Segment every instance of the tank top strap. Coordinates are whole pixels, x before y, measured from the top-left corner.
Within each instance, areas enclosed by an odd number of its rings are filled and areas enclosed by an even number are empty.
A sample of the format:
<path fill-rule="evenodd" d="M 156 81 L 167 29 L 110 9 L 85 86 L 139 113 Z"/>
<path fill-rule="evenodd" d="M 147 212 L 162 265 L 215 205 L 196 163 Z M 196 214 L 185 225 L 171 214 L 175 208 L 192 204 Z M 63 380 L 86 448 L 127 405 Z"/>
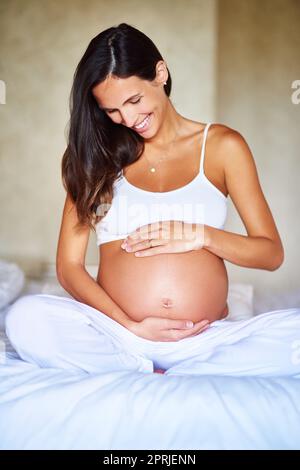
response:
<path fill-rule="evenodd" d="M 211 122 L 210 122 L 208 123 L 207 123 L 205 128 L 204 131 L 203 141 L 201 150 L 200 163 L 200 169 L 199 174 L 204 174 L 204 162 L 205 154 L 206 142 L 209 126 L 210 128 Z"/>

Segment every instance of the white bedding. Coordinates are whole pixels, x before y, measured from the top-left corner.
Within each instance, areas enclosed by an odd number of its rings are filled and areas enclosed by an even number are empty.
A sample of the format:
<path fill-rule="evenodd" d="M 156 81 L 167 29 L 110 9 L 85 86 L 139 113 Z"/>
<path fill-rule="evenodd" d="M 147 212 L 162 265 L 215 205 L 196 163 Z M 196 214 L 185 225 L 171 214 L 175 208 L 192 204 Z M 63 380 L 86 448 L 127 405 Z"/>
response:
<path fill-rule="evenodd" d="M 168 376 L 135 372 L 118 372 L 95 375 L 70 372 L 60 369 L 42 369 L 19 360 L 8 353 L 7 363 L 0 368 L 1 387 L 0 410 L 0 449 L 190 449 L 300 449 L 300 380 L 295 378 L 268 378 L 212 376 Z"/>
<path fill-rule="evenodd" d="M 0 371 L 0 449 L 198 449 L 300 449 L 300 376 L 270 377 L 245 377 L 209 375 L 182 376 L 153 374 L 127 371 L 90 375 L 85 373 L 51 368 L 42 368 L 20 360 L 2 332 L 2 347 Z"/>

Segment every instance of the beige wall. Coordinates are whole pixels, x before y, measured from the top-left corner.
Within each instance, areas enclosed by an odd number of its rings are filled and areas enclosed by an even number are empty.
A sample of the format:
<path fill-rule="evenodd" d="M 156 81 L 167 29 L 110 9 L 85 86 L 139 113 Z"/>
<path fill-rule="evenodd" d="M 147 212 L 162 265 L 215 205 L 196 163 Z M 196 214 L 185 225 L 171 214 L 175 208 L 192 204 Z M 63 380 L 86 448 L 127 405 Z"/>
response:
<path fill-rule="evenodd" d="M 226 262 L 231 280 L 252 282 L 258 290 L 262 285 L 271 289 L 292 288 L 299 287 L 297 258 L 300 227 L 297 218 L 299 211 L 299 122 L 300 106 L 291 103 L 291 82 L 300 78 L 299 61 L 299 28 L 300 2 L 295 0 L 154 0 L 147 2 L 132 0 L 123 1 L 75 0 L 49 1 L 27 0 L 2 0 L 0 4 L 0 79 L 6 82 L 6 105 L 0 105 L 0 215 L 1 219 L 0 242 L 0 258 L 19 262 L 28 274 L 35 274 L 47 263 L 54 263 L 57 240 L 65 194 L 61 183 L 60 164 L 66 142 L 64 133 L 68 122 L 68 99 L 74 70 L 90 39 L 103 29 L 124 21 L 142 30 L 154 40 L 166 60 L 172 74 L 173 84 L 172 100 L 180 113 L 195 120 L 222 122 L 240 131 L 247 140 L 256 160 L 261 182 L 286 248 L 286 261 L 278 271 L 272 272 L 247 269 Z M 229 200 L 229 218 L 225 229 L 239 233 L 246 233 L 234 207 Z M 92 264 L 98 263 L 98 252 L 92 232 L 86 262 Z"/>
<path fill-rule="evenodd" d="M 232 280 L 243 280 L 253 283 L 257 290 L 270 289 L 300 289 L 299 272 L 300 252 L 299 248 L 300 232 L 300 105 L 293 104 L 291 100 L 292 90 L 291 85 L 293 81 L 300 78 L 300 0 L 220 0 L 218 9 L 217 106 L 216 117 L 218 122 L 223 122 L 241 132 L 248 142 L 255 159 L 263 190 L 274 217 L 285 248 L 285 261 L 279 270 L 272 272 L 241 268 L 227 262 L 229 275 Z M 230 199 L 230 211 L 226 228 L 237 233 L 246 233 L 243 225 Z"/>
<path fill-rule="evenodd" d="M 102 30 L 124 21 L 140 29 L 151 37 L 166 60 L 173 77 L 172 100 L 178 111 L 197 120 L 209 120 L 214 118 L 216 33 L 215 0 L 189 0 L 187 9 L 181 0 L 152 0 L 148 2 L 133 0 L 122 1 L 76 0 L 47 1 L 33 0 L 2 0 L 0 6 L 0 79 L 5 81 L 7 88 L 6 105 L 0 105 L 1 134 L 0 167 L 1 174 L 0 205 L 1 228 L 0 233 L 0 258 L 16 261 L 30 274 L 37 274 L 46 262 L 55 262 L 56 245 L 65 195 L 61 182 L 60 169 L 61 158 L 66 145 L 64 133 L 68 120 L 68 101 L 74 70 L 90 40 Z M 98 253 L 95 236 L 92 231 L 86 261 L 90 264 L 98 263 Z"/>

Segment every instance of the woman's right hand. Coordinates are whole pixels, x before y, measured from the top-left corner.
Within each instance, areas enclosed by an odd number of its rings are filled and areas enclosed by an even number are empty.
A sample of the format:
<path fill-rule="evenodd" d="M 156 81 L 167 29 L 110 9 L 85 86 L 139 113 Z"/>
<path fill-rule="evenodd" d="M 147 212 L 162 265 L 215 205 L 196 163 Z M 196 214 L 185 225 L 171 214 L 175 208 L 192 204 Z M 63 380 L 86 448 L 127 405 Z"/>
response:
<path fill-rule="evenodd" d="M 156 341 L 177 341 L 188 337 L 197 335 L 209 327 L 209 320 L 203 320 L 194 324 L 192 327 L 188 325 L 189 321 L 185 320 L 179 320 L 150 316 L 138 322 L 134 321 L 129 330 L 136 335 L 149 340 Z"/>

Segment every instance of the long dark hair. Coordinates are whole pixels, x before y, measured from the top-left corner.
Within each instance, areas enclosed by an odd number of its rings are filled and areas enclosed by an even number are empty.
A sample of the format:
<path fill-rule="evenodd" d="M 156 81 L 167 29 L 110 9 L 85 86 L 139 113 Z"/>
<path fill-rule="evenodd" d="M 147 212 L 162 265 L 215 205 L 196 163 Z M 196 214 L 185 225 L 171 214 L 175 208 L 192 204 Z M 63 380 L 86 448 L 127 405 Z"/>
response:
<path fill-rule="evenodd" d="M 144 149 L 144 141 L 143 137 L 130 128 L 113 122 L 98 105 L 92 93 L 92 88 L 106 79 L 110 74 L 120 78 L 127 78 L 131 76 L 136 76 L 142 79 L 152 81 L 156 75 L 156 63 L 163 59 L 155 44 L 144 33 L 124 22 L 115 27 L 111 27 L 101 32 L 91 40 L 75 71 L 69 100 L 70 116 L 67 147 L 62 158 L 61 169 L 63 185 L 75 204 L 78 218 L 78 225 L 87 225 L 94 231 L 94 226 L 105 214 L 97 211 L 98 206 L 105 207 L 111 204 L 113 193 L 113 184 L 123 167 L 128 165 L 139 159 Z M 168 69 L 168 81 L 164 88 L 166 95 L 170 96 L 172 80 Z"/>

